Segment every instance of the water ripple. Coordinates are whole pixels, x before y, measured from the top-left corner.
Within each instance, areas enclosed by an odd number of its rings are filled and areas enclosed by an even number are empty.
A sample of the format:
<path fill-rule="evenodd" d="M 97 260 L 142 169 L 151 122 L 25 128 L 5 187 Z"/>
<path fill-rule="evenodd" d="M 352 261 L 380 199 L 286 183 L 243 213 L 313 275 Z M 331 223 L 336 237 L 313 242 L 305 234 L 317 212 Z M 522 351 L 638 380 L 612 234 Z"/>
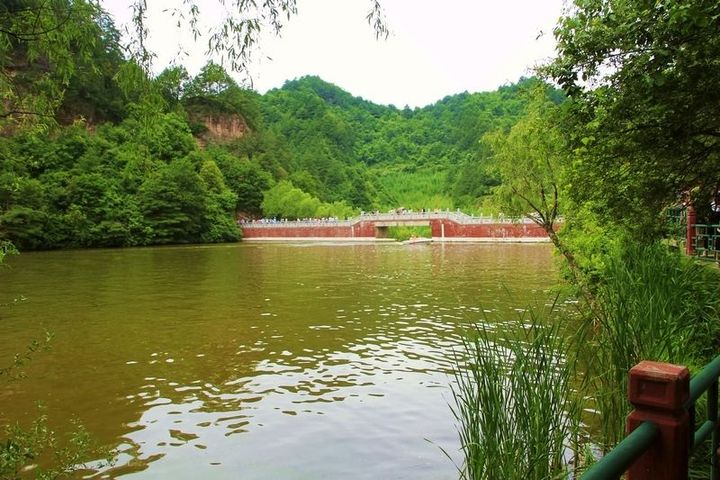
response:
<path fill-rule="evenodd" d="M 438 447 L 457 455 L 457 438 L 448 402 L 453 361 L 465 330 L 484 323 L 502 336 L 508 319 L 521 315 L 531 297 L 541 304 L 549 303 L 548 273 L 553 268 L 547 247 L 534 245 L 434 245 L 411 251 L 393 246 L 333 246 L 241 245 L 230 247 L 152 249 L 41 254 L 36 267 L 31 260 L 11 279 L 9 295 L 19 296 L 18 287 L 38 292 L 37 298 L 14 309 L 7 322 L 0 324 L 7 351 L 19 351 L 33 318 L 53 318 L 48 328 L 56 334 L 52 363 L 41 364 L 57 382 L 25 384 L 28 392 L 47 401 L 51 410 L 71 417 L 77 408 L 98 413 L 83 423 L 119 446 L 117 464 L 105 474 L 153 478 L 239 478 L 250 479 L 351 478 L 360 480 L 381 478 L 454 479 L 457 471 Z M 20 391 L 8 405 L 29 404 Z M 521 301 L 509 298 L 507 292 L 515 289 Z M 95 297 L 88 307 L 87 290 Z"/>

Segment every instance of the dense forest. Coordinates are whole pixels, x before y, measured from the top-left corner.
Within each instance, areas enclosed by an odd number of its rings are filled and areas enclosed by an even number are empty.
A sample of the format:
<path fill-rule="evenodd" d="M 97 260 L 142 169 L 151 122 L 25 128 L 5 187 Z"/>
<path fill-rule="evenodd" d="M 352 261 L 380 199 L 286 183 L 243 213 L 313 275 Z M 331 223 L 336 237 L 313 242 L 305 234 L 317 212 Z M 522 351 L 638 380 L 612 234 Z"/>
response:
<path fill-rule="evenodd" d="M 94 46 L 78 58 L 55 111 L 39 126 L 26 127 L 23 117 L 10 109 L 3 118 L 0 146 L 0 236 L 22 249 L 140 245 L 172 243 L 237 241 L 236 219 L 265 216 L 291 218 L 351 216 L 363 211 L 397 208 L 459 208 L 474 211 L 498 180 L 479 141 L 485 132 L 509 128 L 522 115 L 527 102 L 524 93 L 540 81 L 526 78 L 493 92 L 451 95 L 430 106 L 414 109 L 372 104 L 316 77 L 302 77 L 263 95 L 241 88 L 223 68 L 211 62 L 193 78 L 181 67 L 171 67 L 154 77 L 147 76 L 134 62 L 124 59 L 119 43 L 120 36 L 109 16 L 101 15 L 91 26 Z M 15 90 L 27 97 L 46 73 L 30 64 L 20 45 Z"/>

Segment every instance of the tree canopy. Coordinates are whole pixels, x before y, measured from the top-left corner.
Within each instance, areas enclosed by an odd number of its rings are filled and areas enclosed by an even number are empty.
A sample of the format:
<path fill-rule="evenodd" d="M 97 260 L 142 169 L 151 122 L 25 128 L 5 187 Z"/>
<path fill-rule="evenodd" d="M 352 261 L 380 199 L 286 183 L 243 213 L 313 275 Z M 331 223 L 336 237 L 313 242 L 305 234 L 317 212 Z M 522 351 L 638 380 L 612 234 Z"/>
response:
<path fill-rule="evenodd" d="M 569 95 L 572 109 L 565 129 L 578 155 L 570 172 L 570 192 L 579 203 L 592 203 L 600 216 L 632 219 L 638 230 L 648 232 L 663 207 L 690 196 L 706 204 L 718 193 L 720 173 L 720 38 L 718 34 L 720 4 L 709 0 L 648 2 L 621 0 L 577 0 L 555 29 L 559 55 L 543 72 L 561 85 Z"/>
<path fill-rule="evenodd" d="M 101 67 L 92 63 L 93 56 L 100 55 L 95 46 L 111 44 L 114 40 L 114 27 L 96 3 L 90 0 L 8 0 L 0 6 L 0 129 L 36 123 L 45 124 L 54 118 L 54 114 L 63 101 L 63 95 L 72 78 L 83 75 L 82 70 L 91 70 L 94 74 Z"/>
<path fill-rule="evenodd" d="M 69 247 L 115 246 L 236 240 L 235 218 L 266 216 L 293 218 L 349 217 L 363 210 L 398 208 L 473 208 L 478 198 L 463 192 L 455 201 L 449 192 L 462 188 L 487 195 L 498 180 L 486 147 L 478 142 L 485 131 L 508 128 L 521 116 L 527 102 L 521 92 L 539 83 L 531 78 L 493 92 L 455 95 L 424 108 L 412 110 L 372 104 L 314 76 L 297 79 L 262 96 L 241 88 L 221 67 L 210 62 L 195 78 L 179 67 L 169 68 L 154 78 L 145 78 L 136 89 L 120 87 L 112 78 L 102 98 L 91 96 L 63 107 L 54 119 L 62 125 L 48 132 L 29 130 L 0 139 L 0 238 L 10 239 L 23 249 Z M 82 91 L 82 85 L 106 78 L 71 77 L 67 91 Z M 111 115 L 72 116 L 72 112 L 102 112 L 105 105 L 123 105 Z M 114 72 L 126 67 L 125 60 L 112 56 L 107 67 Z M 452 174 L 458 167 L 478 172 L 473 176 Z M 245 125 L 241 130 L 232 130 L 235 124 Z"/>
<path fill-rule="evenodd" d="M 576 259 L 560 240 L 556 232 L 558 219 L 561 213 L 562 175 L 568 164 L 568 152 L 563 134 L 559 127 L 558 120 L 561 113 L 560 107 L 549 98 L 547 87 L 539 86 L 529 94 L 531 99 L 525 114 L 509 131 L 497 130 L 484 135 L 483 141 L 489 148 L 492 153 L 492 161 L 499 178 L 499 184 L 494 189 L 497 198 L 506 213 L 514 217 L 527 216 L 544 229 L 556 247 L 565 257 L 573 271 L 577 269 Z"/>

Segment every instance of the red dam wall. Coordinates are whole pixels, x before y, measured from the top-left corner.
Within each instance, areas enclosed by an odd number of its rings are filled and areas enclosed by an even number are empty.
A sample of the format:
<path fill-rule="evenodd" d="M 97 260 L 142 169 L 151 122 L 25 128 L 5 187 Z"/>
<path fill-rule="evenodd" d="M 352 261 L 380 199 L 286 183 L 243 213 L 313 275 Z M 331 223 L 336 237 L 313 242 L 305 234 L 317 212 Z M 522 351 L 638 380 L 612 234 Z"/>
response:
<path fill-rule="evenodd" d="M 364 240 L 378 238 L 385 229 L 377 229 L 373 221 L 361 221 L 350 225 L 320 224 L 316 225 L 300 224 L 273 224 L 269 225 L 259 224 L 246 224 L 241 226 L 244 239 L 269 239 L 276 238 L 280 239 L 325 238 L 362 239 Z M 444 238 L 449 239 L 475 238 L 492 239 L 547 239 L 547 233 L 539 226 L 533 223 L 473 223 L 463 224 L 447 219 L 433 219 L 429 221 L 433 238 L 438 239 Z"/>
<path fill-rule="evenodd" d="M 499 223 L 477 224 L 460 224 L 450 220 L 431 220 L 431 227 L 433 238 L 503 238 L 547 238 L 547 234 L 543 228 L 533 223 Z"/>
<path fill-rule="evenodd" d="M 376 238 L 374 223 L 368 222 L 360 222 L 350 226 L 345 225 L 279 226 L 256 226 L 248 225 L 242 226 L 243 238 L 350 238 Z"/>

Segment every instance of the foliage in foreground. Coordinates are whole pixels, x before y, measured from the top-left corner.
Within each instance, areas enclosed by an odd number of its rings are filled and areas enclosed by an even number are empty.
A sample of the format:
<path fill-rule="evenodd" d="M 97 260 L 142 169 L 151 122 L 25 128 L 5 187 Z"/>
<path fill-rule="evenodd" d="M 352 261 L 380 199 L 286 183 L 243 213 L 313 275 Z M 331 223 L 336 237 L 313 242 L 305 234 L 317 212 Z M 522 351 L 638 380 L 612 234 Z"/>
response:
<path fill-rule="evenodd" d="M 74 428 L 69 432 L 65 442 L 61 442 L 48 424 L 48 416 L 42 407 L 38 416 L 26 428 L 17 423 L 5 424 L 0 435 L 0 479 L 11 480 L 32 476 L 38 479 L 56 479 L 70 472 L 86 468 L 84 464 L 89 459 L 106 458 L 109 464 L 112 455 L 108 449 L 96 446 L 91 437 L 80 422 L 73 421 Z M 47 349 L 52 337 L 47 331 L 44 340 L 33 340 L 22 353 L 16 354 L 9 365 L 0 367 L 0 385 L 22 380 L 25 376 L 24 368 L 32 361 L 36 354 Z M 8 242 L 0 242 L 0 267 L 4 266 L 4 255 L 17 253 L 13 245 Z"/>
<path fill-rule="evenodd" d="M 565 127 L 576 156 L 568 175 L 570 194 L 576 202 L 589 204 L 603 220 L 620 223 L 640 241 L 649 234 L 658 234 L 658 216 L 662 209 L 677 202 L 680 195 L 693 198 L 703 210 L 709 209 L 711 200 L 717 195 L 720 170 L 720 103 L 718 97 L 720 90 L 720 37 L 717 26 L 720 15 L 720 3 L 712 0 L 666 0 L 658 3 L 622 0 L 585 0 L 573 2 L 554 29 L 558 55 L 543 71 L 567 92 L 571 114 Z"/>
<path fill-rule="evenodd" d="M 2 266 L 5 258 L 8 255 L 16 254 L 17 251 L 14 245 L 10 242 L 6 240 L 0 240 L 0 266 Z"/>
<path fill-rule="evenodd" d="M 465 338 L 463 352 L 456 359 L 453 413 L 456 417 L 464 458 L 461 475 L 464 479 L 515 478 L 546 479 L 567 477 L 569 452 L 574 458 L 574 468 L 581 469 L 594 459 L 590 446 L 597 446 L 607 452 L 624 437 L 626 416 L 632 407 L 627 401 L 627 375 L 631 367 L 646 359 L 688 365 L 693 370 L 700 368 L 715 356 L 720 346 L 720 274 L 716 269 L 687 257 L 659 242 L 649 244 L 619 243 L 604 254 L 592 283 L 592 293 L 585 296 L 580 304 L 580 319 L 570 319 L 556 311 L 542 320 L 533 312 L 509 329 L 503 324 L 497 328 L 478 327 Z M 562 326 L 578 320 L 583 323 L 576 336 L 568 337 Z M 592 420 L 583 409 L 600 412 Z M 589 420 L 595 427 L 579 427 Z"/>
<path fill-rule="evenodd" d="M 94 461 L 93 469 L 110 462 L 111 455 L 108 450 L 97 447 L 86 429 L 77 421 L 73 422 L 74 427 L 65 440 L 59 439 L 48 424 L 48 416 L 42 413 L 25 429 L 18 424 L 8 425 L 3 433 L 4 438 L 0 444 L 0 478 L 10 480 L 32 477 L 37 479 L 46 480 L 61 478 L 73 472 L 90 469 L 86 463 L 90 458 Z M 107 458 L 104 462 L 97 463 L 97 458 Z"/>
<path fill-rule="evenodd" d="M 76 420 L 71 421 L 72 428 L 64 439 L 58 437 L 48 422 L 48 415 L 43 407 L 39 406 L 38 416 L 25 426 L 17 422 L 5 424 L 0 432 L 0 479 L 13 480 L 22 478 L 51 479 L 60 478 L 70 473 L 90 468 L 85 462 L 93 461 L 93 468 L 101 467 L 106 463 L 111 463 L 112 454 L 110 450 L 96 445 L 91 436 L 80 422 Z M 12 382 L 21 381 L 25 377 L 24 369 L 38 353 L 48 349 L 51 335 L 47 332 L 44 341 L 35 340 L 31 342 L 23 353 L 16 354 L 10 364 L 0 368 L 0 385 L 6 385 Z M 101 458 L 106 460 L 98 462 Z"/>
<path fill-rule="evenodd" d="M 529 104 L 525 115 L 507 132 L 496 130 L 485 135 L 482 140 L 492 155 L 493 165 L 501 183 L 493 189 L 495 200 L 509 216 L 518 217 L 526 216 L 543 229 L 557 250 L 564 256 L 573 277 L 577 277 L 579 268 L 574 255 L 560 239 L 557 233 L 558 222 L 565 206 L 562 198 L 562 170 L 568 162 L 568 150 L 563 138 L 563 133 L 557 124 L 562 115 L 562 111 L 552 96 L 553 91 L 548 86 L 542 85 L 527 93 Z"/>
<path fill-rule="evenodd" d="M 570 352 L 570 344 L 557 325 L 548 325 L 532 310 L 527 316 L 519 319 L 509 331 L 494 331 L 479 325 L 464 341 L 464 349 L 457 359 L 456 384 L 453 388 L 453 412 L 456 417 L 464 458 L 460 472 L 463 479 L 482 480 L 500 478 L 506 479 L 541 480 L 555 478 L 567 471 L 566 448 L 569 439 L 575 438 L 579 404 L 572 387 L 575 365 Z"/>
<path fill-rule="evenodd" d="M 661 243 L 646 245 L 629 243 L 606 258 L 604 271 L 595 293 L 595 304 L 587 308 L 586 327 L 593 344 L 592 355 L 586 359 L 589 387 L 601 413 L 601 445 L 609 448 L 623 438 L 625 418 L 631 407 L 627 401 L 627 377 L 629 369 L 642 360 L 651 360 L 700 367 L 717 355 L 720 338 L 720 276 L 717 271 L 669 249 Z"/>

